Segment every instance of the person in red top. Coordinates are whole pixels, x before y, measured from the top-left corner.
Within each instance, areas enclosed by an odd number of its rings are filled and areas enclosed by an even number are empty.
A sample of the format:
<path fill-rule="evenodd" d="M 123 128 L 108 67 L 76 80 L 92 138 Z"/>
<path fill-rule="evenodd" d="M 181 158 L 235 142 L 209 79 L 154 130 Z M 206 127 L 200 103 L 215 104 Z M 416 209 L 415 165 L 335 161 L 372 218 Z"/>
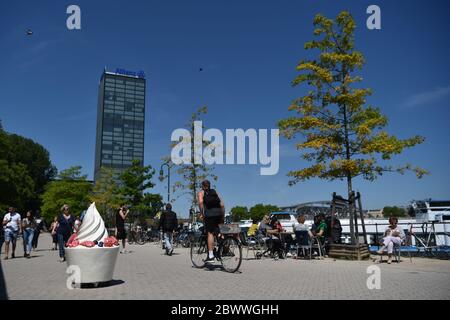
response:
<path fill-rule="evenodd" d="M 281 232 L 284 231 L 284 230 L 280 222 L 281 221 L 276 221 L 276 229 Z"/>

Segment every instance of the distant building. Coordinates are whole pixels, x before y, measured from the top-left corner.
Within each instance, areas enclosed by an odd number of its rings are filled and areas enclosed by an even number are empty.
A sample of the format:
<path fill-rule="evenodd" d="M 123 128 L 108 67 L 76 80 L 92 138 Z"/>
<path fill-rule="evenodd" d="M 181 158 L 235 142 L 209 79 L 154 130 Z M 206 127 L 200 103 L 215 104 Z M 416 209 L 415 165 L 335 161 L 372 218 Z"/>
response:
<path fill-rule="evenodd" d="M 372 210 L 367 210 L 367 216 L 370 218 L 383 218 L 383 210 L 381 209 L 370 209 Z"/>
<path fill-rule="evenodd" d="M 145 103 L 146 81 L 143 72 L 137 73 L 119 69 L 114 72 L 109 72 L 105 70 L 100 78 L 99 88 L 97 114 L 96 145 L 95 154 L 94 181 L 98 180 L 101 167 L 105 167 L 112 168 L 116 176 L 132 165 L 132 160 L 136 159 L 143 163 L 144 159 L 144 135 Z"/>

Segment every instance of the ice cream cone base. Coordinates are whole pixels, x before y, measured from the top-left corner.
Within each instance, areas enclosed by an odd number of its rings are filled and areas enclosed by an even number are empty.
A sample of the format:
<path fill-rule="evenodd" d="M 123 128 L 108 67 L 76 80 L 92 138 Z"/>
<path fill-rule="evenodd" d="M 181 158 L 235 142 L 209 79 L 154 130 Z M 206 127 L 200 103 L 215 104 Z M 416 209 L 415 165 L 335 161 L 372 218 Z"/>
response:
<path fill-rule="evenodd" d="M 79 277 L 74 276 L 75 284 L 83 284 L 92 283 L 96 284 L 111 281 L 113 277 L 114 270 L 120 246 L 115 246 L 113 247 L 97 247 L 89 248 L 83 247 L 65 248 L 66 261 L 68 267 L 73 266 L 80 271 Z"/>

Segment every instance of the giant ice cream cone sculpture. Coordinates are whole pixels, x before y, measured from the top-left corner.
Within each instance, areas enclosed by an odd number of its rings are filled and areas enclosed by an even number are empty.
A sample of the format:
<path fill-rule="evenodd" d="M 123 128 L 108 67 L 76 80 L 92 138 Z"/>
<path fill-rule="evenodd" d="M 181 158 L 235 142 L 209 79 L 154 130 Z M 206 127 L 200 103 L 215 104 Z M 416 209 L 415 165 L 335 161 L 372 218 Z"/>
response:
<path fill-rule="evenodd" d="M 67 265 L 78 267 L 80 272 L 80 283 L 93 283 L 106 282 L 112 280 L 115 265 L 119 249 L 117 240 L 113 237 L 109 237 L 102 218 L 96 208 L 93 202 L 86 212 L 78 232 L 72 235 L 67 244 L 66 251 L 66 257 Z"/>

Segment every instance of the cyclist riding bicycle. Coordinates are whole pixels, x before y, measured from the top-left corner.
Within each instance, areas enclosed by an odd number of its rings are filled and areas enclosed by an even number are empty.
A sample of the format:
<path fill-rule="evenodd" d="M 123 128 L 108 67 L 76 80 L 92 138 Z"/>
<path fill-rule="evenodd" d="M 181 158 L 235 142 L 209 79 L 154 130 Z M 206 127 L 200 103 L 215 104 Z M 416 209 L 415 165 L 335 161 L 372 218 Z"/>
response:
<path fill-rule="evenodd" d="M 224 221 L 225 210 L 223 201 L 219 195 L 215 190 L 210 188 L 211 186 L 210 181 L 204 180 L 201 184 L 202 190 L 198 194 L 198 199 L 201 217 L 203 217 L 204 224 L 205 230 L 207 233 L 207 239 L 208 255 L 204 262 L 209 262 L 214 261 L 214 234 L 219 234 L 219 224 L 223 223 Z"/>

